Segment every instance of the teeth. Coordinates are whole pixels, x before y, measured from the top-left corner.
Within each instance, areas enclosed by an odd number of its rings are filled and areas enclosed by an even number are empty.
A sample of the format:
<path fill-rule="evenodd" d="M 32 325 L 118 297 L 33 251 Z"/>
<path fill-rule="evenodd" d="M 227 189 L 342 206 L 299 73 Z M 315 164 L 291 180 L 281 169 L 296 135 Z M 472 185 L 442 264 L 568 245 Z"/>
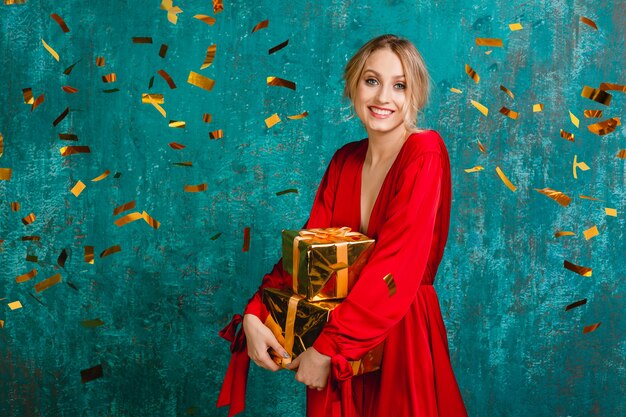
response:
<path fill-rule="evenodd" d="M 392 113 L 392 111 L 388 110 L 384 110 L 376 108 L 371 107 L 370 109 L 375 113 L 381 115 L 388 115 Z"/>

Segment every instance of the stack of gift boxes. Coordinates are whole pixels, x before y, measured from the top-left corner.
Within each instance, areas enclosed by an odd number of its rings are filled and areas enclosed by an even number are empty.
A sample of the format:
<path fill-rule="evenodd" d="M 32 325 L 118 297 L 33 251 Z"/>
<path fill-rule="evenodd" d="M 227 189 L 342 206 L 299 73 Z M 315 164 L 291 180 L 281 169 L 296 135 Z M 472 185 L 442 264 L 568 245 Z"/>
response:
<path fill-rule="evenodd" d="M 282 234 L 283 267 L 293 278 L 291 291 L 268 288 L 264 288 L 262 299 L 270 314 L 265 323 L 292 358 L 286 360 L 272 354 L 275 361 L 284 367 L 314 343 L 328 319 L 331 311 L 341 303 L 355 283 L 374 246 L 374 240 L 360 233 L 353 232 L 348 228 L 329 228 L 323 229 L 284 230 Z M 354 376 L 379 369 L 382 358 L 382 344 L 359 360 L 351 362 Z"/>

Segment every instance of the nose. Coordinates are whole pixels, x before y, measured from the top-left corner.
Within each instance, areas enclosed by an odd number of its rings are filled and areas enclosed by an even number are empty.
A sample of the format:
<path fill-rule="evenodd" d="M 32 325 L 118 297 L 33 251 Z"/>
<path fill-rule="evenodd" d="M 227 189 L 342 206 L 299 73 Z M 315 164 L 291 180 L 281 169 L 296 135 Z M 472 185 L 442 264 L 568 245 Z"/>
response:
<path fill-rule="evenodd" d="M 384 104 L 389 102 L 390 92 L 387 86 L 383 85 L 381 85 L 378 90 L 377 93 L 377 97 L 376 97 L 379 103 Z"/>

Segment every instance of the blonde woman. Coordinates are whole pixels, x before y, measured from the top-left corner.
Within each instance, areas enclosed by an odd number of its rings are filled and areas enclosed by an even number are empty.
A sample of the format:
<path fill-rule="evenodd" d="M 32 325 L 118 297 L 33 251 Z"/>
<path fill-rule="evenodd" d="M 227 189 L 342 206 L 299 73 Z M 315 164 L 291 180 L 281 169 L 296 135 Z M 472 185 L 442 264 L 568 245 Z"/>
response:
<path fill-rule="evenodd" d="M 352 102 L 355 112 L 367 132 L 367 138 L 345 145 L 335 153 L 321 182 L 306 227 L 315 228 L 348 226 L 376 239 L 376 246 L 358 281 L 346 299 L 331 313 L 329 322 L 313 345 L 291 363 L 295 378 L 307 386 L 307 417 L 361 416 L 366 417 L 463 417 L 467 415 L 450 362 L 446 332 L 433 282 L 444 251 L 448 233 L 451 196 L 450 166 L 445 143 L 436 131 L 416 128 L 417 114 L 426 103 L 429 90 L 429 78 L 423 59 L 411 41 L 392 35 L 384 35 L 368 41 L 349 61 L 345 70 L 345 94 Z M 228 327 L 229 339 L 233 340 L 233 356 L 218 405 L 231 404 L 231 415 L 242 410 L 248 357 L 261 367 L 274 371 L 279 369 L 267 352 L 271 348 L 280 354 L 287 354 L 263 323 L 267 315 L 258 292 L 249 302 L 243 318 L 243 331 L 235 338 L 233 326 Z M 385 345 L 381 370 L 354 378 L 347 360 L 356 360 L 384 341 Z M 278 262 L 272 271 L 264 277 L 261 287 L 291 288 L 291 278 Z"/>

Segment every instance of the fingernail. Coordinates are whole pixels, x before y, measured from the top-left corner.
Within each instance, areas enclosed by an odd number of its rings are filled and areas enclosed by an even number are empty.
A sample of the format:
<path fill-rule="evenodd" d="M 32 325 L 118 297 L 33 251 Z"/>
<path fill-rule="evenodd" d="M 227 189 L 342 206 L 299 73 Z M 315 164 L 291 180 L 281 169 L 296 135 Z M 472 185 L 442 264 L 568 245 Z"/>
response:
<path fill-rule="evenodd" d="M 284 357 L 282 358 L 288 358 L 290 357 L 288 353 L 287 352 L 283 352 L 282 356 Z"/>

